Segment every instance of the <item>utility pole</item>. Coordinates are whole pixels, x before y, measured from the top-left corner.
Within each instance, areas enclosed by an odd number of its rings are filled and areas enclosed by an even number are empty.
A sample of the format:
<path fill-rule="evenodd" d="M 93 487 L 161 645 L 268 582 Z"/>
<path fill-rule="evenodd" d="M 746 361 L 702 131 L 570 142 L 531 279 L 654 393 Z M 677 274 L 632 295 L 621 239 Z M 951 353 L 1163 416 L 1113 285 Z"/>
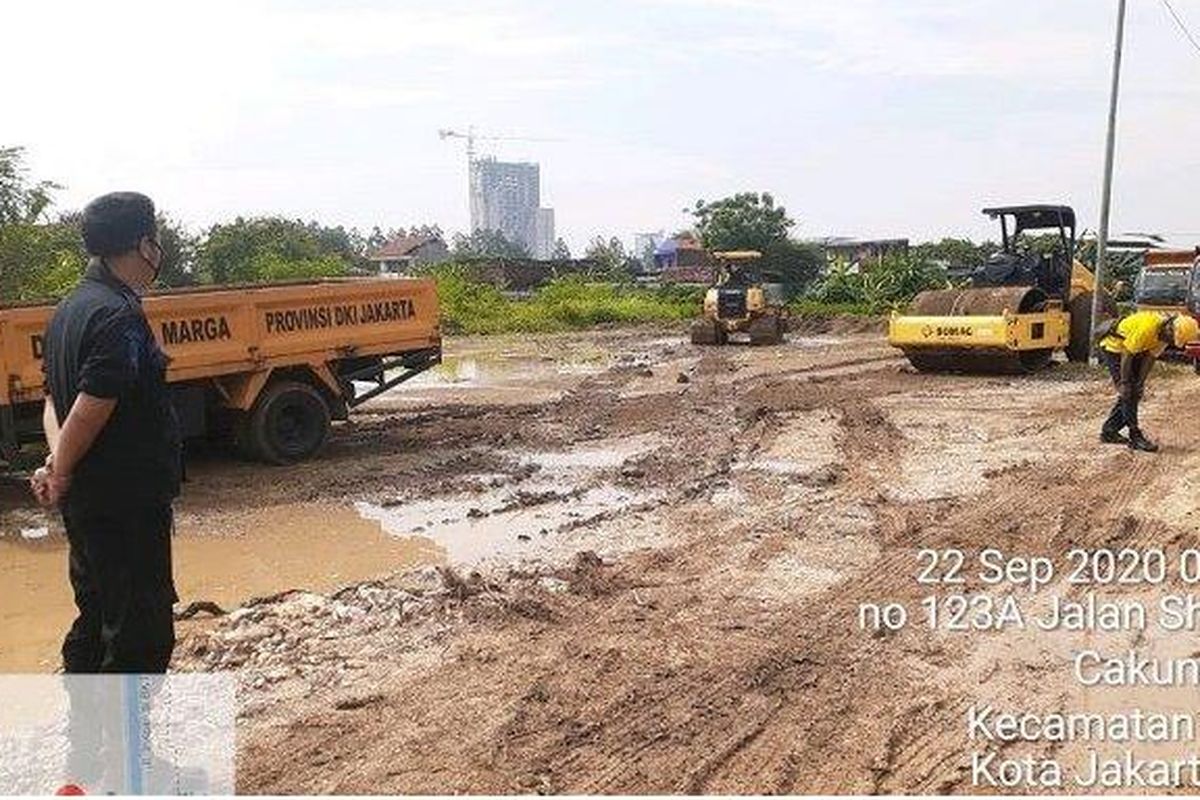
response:
<path fill-rule="evenodd" d="M 1118 4 L 1107 131 L 1105 158 L 1095 270 L 1095 286 L 1092 299 L 1089 340 L 1094 346 L 1096 326 L 1101 309 L 1100 301 L 1108 240 L 1115 143 L 1116 120 L 1126 7 L 1126 0 L 1118 0 Z"/>

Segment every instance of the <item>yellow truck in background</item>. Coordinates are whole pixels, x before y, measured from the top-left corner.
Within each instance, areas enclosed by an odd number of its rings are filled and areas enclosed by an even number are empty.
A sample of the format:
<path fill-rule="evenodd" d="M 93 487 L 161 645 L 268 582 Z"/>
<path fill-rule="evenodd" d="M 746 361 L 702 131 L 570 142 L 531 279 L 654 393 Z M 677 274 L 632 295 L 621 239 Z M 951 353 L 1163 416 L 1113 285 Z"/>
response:
<path fill-rule="evenodd" d="M 1138 310 L 1152 310 L 1180 314 L 1198 312 L 1193 301 L 1197 290 L 1195 275 L 1195 264 L 1200 252 L 1200 247 L 1187 250 L 1153 250 L 1145 252 L 1143 264 L 1135 281 L 1133 298 Z"/>
<path fill-rule="evenodd" d="M 436 286 L 430 279 L 355 279 L 351 278 L 246 286 L 221 286 L 161 291 L 147 295 L 142 302 L 151 328 L 169 359 L 167 378 L 185 438 L 230 436 L 245 455 L 273 463 L 288 463 L 312 456 L 326 440 L 332 419 L 346 420 L 350 409 L 441 362 L 441 347 Z M 12 462 L 22 444 L 40 439 L 43 401 L 42 336 L 55 307 L 52 303 L 0 304 L 0 461 Z"/>

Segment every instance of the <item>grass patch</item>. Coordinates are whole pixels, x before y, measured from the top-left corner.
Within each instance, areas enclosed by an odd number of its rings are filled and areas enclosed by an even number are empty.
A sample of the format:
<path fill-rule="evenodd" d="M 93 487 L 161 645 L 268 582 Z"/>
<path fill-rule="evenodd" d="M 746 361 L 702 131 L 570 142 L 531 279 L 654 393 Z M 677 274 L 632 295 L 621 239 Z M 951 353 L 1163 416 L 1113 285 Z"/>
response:
<path fill-rule="evenodd" d="M 449 265 L 435 268 L 429 273 L 437 282 L 443 331 L 454 334 L 484 334 L 556 332 L 585 329 L 598 326 L 680 322 L 695 319 L 700 315 L 705 288 L 694 286 L 645 287 L 596 281 L 580 274 L 556 278 L 527 297 L 513 298 L 488 283 L 482 282 L 461 266 Z M 867 302 L 828 302 L 804 297 L 788 304 L 793 316 L 826 318 L 841 317 L 879 317 Z"/>
<path fill-rule="evenodd" d="M 569 276 L 555 279 L 526 298 L 513 299 L 490 285 L 474 280 L 461 269 L 450 267 L 433 271 L 433 277 L 437 280 L 443 331 L 470 335 L 524 332 L 551 332 L 583 329 L 600 325 L 676 322 L 694 317 L 699 313 L 703 290 L 683 287 L 647 288 L 606 283 L 590 282 L 581 276 Z"/>

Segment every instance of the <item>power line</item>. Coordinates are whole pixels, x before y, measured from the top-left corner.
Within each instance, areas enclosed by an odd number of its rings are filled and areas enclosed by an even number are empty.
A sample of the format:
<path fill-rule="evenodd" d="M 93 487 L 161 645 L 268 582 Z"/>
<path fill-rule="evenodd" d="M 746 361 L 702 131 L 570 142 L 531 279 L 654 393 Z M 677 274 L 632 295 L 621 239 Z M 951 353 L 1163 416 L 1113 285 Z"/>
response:
<path fill-rule="evenodd" d="M 1169 0 L 1160 0 L 1160 1 L 1171 17 L 1177 27 L 1186 38 L 1195 50 L 1200 54 L 1200 43 L 1174 8 Z"/>

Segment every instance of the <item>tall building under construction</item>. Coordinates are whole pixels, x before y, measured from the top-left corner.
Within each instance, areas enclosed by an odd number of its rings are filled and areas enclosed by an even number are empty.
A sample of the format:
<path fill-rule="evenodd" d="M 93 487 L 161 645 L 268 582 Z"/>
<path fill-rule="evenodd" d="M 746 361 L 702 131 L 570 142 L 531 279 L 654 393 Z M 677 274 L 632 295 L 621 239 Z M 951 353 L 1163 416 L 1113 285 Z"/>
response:
<path fill-rule="evenodd" d="M 522 244 L 535 258 L 549 258 L 546 242 L 554 242 L 553 215 L 540 213 L 540 172 L 538 164 L 526 162 L 501 162 L 489 156 L 471 161 L 470 188 L 471 231 L 486 230 L 499 230 L 508 240 Z M 551 227 L 549 231 L 544 230 L 548 221 Z"/>

